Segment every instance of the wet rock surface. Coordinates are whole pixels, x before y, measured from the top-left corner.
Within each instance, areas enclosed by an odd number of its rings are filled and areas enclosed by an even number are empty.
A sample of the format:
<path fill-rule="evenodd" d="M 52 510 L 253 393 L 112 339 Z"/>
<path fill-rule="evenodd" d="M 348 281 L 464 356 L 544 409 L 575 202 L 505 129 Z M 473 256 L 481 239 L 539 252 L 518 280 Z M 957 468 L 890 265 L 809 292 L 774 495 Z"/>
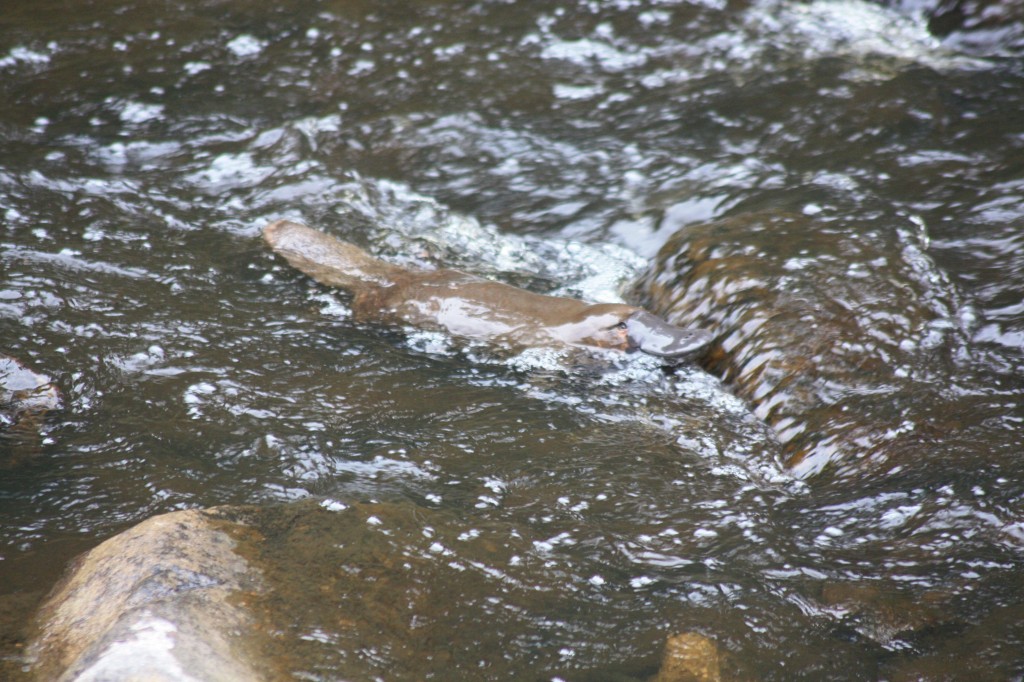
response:
<path fill-rule="evenodd" d="M 657 310 L 678 324 L 696 324 L 717 330 L 718 337 L 705 365 L 735 387 L 760 418 L 771 424 L 784 448 L 786 465 L 803 477 L 831 467 L 841 473 L 896 467 L 919 458 L 930 446 L 962 428 L 969 404 L 961 399 L 961 384 L 971 381 L 967 344 L 975 314 L 928 255 L 924 227 L 903 216 L 888 216 L 872 222 L 821 218 L 776 212 L 758 212 L 687 227 L 668 240 L 642 287 Z"/>
<path fill-rule="evenodd" d="M 721 682 L 722 676 L 718 649 L 713 641 L 697 633 L 683 633 L 668 638 L 661 668 L 652 682 Z"/>
<path fill-rule="evenodd" d="M 31 370 L 15 358 L 0 354 L 0 438 L 8 445 L 0 455 L 0 469 L 16 466 L 39 451 L 42 439 L 41 429 L 48 414 L 62 408 L 63 403 L 60 392 L 51 377 Z"/>
<path fill-rule="evenodd" d="M 0 428 L 8 429 L 14 427 L 23 419 L 31 420 L 39 418 L 47 412 L 60 409 L 62 403 L 59 391 L 51 378 L 28 368 L 15 358 L 0 354 Z"/>
<path fill-rule="evenodd" d="M 38 635 L 27 649 L 35 680 L 151 680 L 168 682 L 193 679 L 214 682 L 269 679 L 260 654 L 254 618 L 246 606 L 263 588 L 262 576 L 235 552 L 236 543 L 226 531 L 232 528 L 217 514 L 194 510 L 156 516 L 112 538 L 78 558 L 37 615 Z"/>

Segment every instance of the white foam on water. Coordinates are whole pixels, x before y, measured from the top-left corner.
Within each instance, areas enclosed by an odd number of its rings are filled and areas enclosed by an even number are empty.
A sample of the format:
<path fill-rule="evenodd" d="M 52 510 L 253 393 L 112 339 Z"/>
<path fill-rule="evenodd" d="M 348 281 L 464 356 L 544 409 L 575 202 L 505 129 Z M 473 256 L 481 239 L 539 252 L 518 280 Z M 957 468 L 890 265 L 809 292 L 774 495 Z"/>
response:
<path fill-rule="evenodd" d="M 236 56 L 240 58 L 252 57 L 262 52 L 266 46 L 266 42 L 258 39 L 251 35 L 245 34 L 241 34 L 236 37 L 226 44 L 226 48 Z"/>
<path fill-rule="evenodd" d="M 647 56 L 641 52 L 629 52 L 621 50 L 606 42 L 597 40 L 584 38 L 577 40 L 556 40 L 547 43 L 540 53 L 543 58 L 551 60 L 562 60 L 585 66 L 594 62 L 607 71 L 619 71 L 643 65 L 647 60 Z"/>
<path fill-rule="evenodd" d="M 0 58 L 0 68 L 6 68 L 24 64 L 37 65 L 41 65 L 48 64 L 51 60 L 51 55 L 56 49 L 56 44 L 52 42 L 48 44 L 49 53 L 42 52 L 23 46 L 16 46 L 10 49 L 7 55 Z"/>
<path fill-rule="evenodd" d="M 622 302 L 622 288 L 637 277 L 647 262 L 631 250 L 611 244 L 592 245 L 570 240 L 550 240 L 502 233 L 490 226 L 484 226 L 474 219 L 451 212 L 433 200 L 418 194 L 400 183 L 381 181 L 374 184 L 354 207 L 380 224 L 391 250 L 402 253 L 415 253 L 418 242 L 458 259 L 455 263 L 443 262 L 445 267 L 486 268 L 487 273 L 536 276 L 563 283 L 553 294 L 572 296 L 595 302 Z"/>
<path fill-rule="evenodd" d="M 140 124 L 161 118 L 164 113 L 164 106 L 159 104 L 150 104 L 131 101 L 127 101 L 122 104 L 119 112 L 119 116 L 122 122 L 130 124 Z"/>
<path fill-rule="evenodd" d="M 274 173 L 276 168 L 257 164 L 250 153 L 246 152 L 221 154 L 213 159 L 208 166 L 190 175 L 186 178 L 196 186 L 212 191 L 225 186 L 242 187 L 257 186 Z"/>
<path fill-rule="evenodd" d="M 946 47 L 928 32 L 925 22 L 909 18 L 881 5 L 861 0 L 816 0 L 806 3 L 764 2 L 748 15 L 748 26 L 759 33 L 785 33 L 786 41 L 767 40 L 762 34 L 757 41 L 761 44 L 791 44 L 801 49 L 803 58 L 809 60 L 838 55 L 865 58 L 875 56 L 922 64 L 939 70 L 956 69 L 989 68 L 984 60 L 964 56 Z M 862 74 L 866 77 L 887 77 L 886 73 L 874 64 Z"/>

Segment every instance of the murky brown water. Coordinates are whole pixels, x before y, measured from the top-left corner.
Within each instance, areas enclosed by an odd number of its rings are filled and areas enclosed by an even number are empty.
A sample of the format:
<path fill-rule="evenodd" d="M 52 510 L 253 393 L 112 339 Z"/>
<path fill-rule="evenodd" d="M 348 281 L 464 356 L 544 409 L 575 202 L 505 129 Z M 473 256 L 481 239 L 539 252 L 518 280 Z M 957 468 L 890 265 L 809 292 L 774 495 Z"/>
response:
<path fill-rule="evenodd" d="M 7 674 L 16 674 L 23 624 L 72 556 L 152 514 L 186 507 L 324 499 L 421 511 L 429 536 L 400 513 L 380 519 L 393 535 L 366 539 L 368 556 L 413 556 L 429 629 L 416 635 L 416 647 L 456 652 L 413 665 L 405 655 L 350 641 L 330 609 L 345 604 L 338 593 L 296 625 L 293 671 L 298 680 L 395 674 L 403 678 L 642 679 L 655 671 L 665 635 L 696 630 L 717 641 L 740 679 L 1020 679 L 1024 674 L 1024 79 L 1018 24 L 932 39 L 920 20 L 857 2 L 336 2 L 83 2 L 7 0 L 0 19 L 0 350 L 55 378 L 66 400 L 37 439 L 6 433 L 0 447 L 0 635 Z M 798 481 L 776 464 L 783 453 L 768 429 L 712 376 L 694 367 L 669 374 L 635 356 L 613 367 L 460 347 L 436 336 L 353 325 L 343 299 L 316 288 L 267 254 L 255 236 L 270 219 L 295 217 L 406 261 L 429 257 L 535 288 L 600 298 L 641 274 L 661 246 L 683 225 L 754 211 L 786 211 L 844 224 L 851 245 L 914 215 L 926 224 L 926 255 L 964 326 L 960 354 L 930 368 L 943 386 L 899 395 L 923 415 L 941 392 L 949 416 L 932 449 L 897 471 L 828 469 Z M 886 266 L 841 249 L 791 253 L 825 288 L 840 280 L 868 299 L 858 268 Z M 866 317 L 898 326 L 901 304 L 894 293 Z M 389 604 L 385 592 L 365 596 L 371 619 Z M 768 231 L 743 243 L 783 253 Z M 484 564 L 502 573 L 479 570 L 466 580 L 452 564 Z"/>

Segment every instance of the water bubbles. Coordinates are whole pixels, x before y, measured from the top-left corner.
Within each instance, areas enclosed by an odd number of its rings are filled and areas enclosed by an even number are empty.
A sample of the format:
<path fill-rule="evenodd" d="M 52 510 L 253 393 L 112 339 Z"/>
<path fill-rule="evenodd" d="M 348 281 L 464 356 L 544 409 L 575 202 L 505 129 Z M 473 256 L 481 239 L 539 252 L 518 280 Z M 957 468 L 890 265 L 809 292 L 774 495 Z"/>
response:
<path fill-rule="evenodd" d="M 608 71 L 615 72 L 637 67 L 647 62 L 647 55 L 641 52 L 632 53 L 617 49 L 603 40 L 581 39 L 577 40 L 556 40 L 548 42 L 542 50 L 541 54 L 544 59 L 567 61 L 583 67 L 595 64 Z"/>
<path fill-rule="evenodd" d="M 212 69 L 212 65 L 208 62 L 202 61 L 190 61 L 183 64 L 183 69 L 186 74 L 190 76 L 194 76 L 208 70 Z"/>
<path fill-rule="evenodd" d="M 493 478 L 488 478 L 483 481 L 484 486 L 493 492 L 499 494 L 504 492 L 507 487 L 507 483 L 499 479 Z"/>
<path fill-rule="evenodd" d="M 207 403 L 208 398 L 216 392 L 217 388 L 214 384 L 204 381 L 190 385 L 185 391 L 182 399 L 185 404 L 189 406 L 188 413 L 193 419 L 197 419 L 201 418 L 203 413 L 201 408 Z"/>
<path fill-rule="evenodd" d="M 569 351 L 560 349 L 539 347 L 525 349 L 506 361 L 510 368 L 519 372 L 526 373 L 537 371 L 557 372 L 565 370 L 568 364 Z"/>
<path fill-rule="evenodd" d="M 638 14 L 637 17 L 638 22 L 644 26 L 649 28 L 657 24 L 663 24 L 668 23 L 671 18 L 670 12 L 663 10 L 647 10 Z"/>
<path fill-rule="evenodd" d="M 551 554 L 557 546 L 571 546 L 577 543 L 569 532 L 563 532 L 544 540 L 534 540 L 532 544 L 535 551 L 543 555 Z"/>
<path fill-rule="evenodd" d="M 274 173 L 275 169 L 256 163 L 252 154 L 248 152 L 226 153 L 216 156 L 207 167 L 194 173 L 187 179 L 200 190 L 208 192 L 222 191 L 230 187 L 250 187 L 258 184 Z"/>
<path fill-rule="evenodd" d="M 425 354 L 451 357 L 457 354 L 457 348 L 450 336 L 439 332 L 431 332 L 412 330 L 407 330 L 406 339 L 408 346 L 414 350 Z"/>
<path fill-rule="evenodd" d="M 565 84 L 555 84 L 553 90 L 555 97 L 562 99 L 573 100 L 584 100 L 591 99 L 603 94 L 604 90 L 601 86 L 584 86 Z"/>
<path fill-rule="evenodd" d="M 247 58 L 255 56 L 261 53 L 266 48 L 266 42 L 256 38 L 248 34 L 240 34 L 226 44 L 227 49 L 238 58 Z"/>
<path fill-rule="evenodd" d="M 162 347 L 156 344 L 152 344 L 144 351 L 137 352 L 128 357 L 118 356 L 112 356 L 108 358 L 108 362 L 122 371 L 128 373 L 137 373 L 149 371 L 155 368 L 165 360 L 165 353 Z M 185 391 L 185 404 L 194 404 L 195 396 L 190 390 Z"/>
<path fill-rule="evenodd" d="M 352 76 L 358 76 L 362 74 L 370 73 L 374 71 L 376 64 L 373 60 L 367 59 L 360 59 L 355 61 L 347 73 Z"/>
<path fill-rule="evenodd" d="M 349 506 L 337 500 L 331 499 L 325 499 L 320 502 L 320 506 L 324 509 L 331 512 L 340 512 L 349 509 Z"/>
<path fill-rule="evenodd" d="M 33 65 L 43 65 L 48 64 L 51 60 L 51 56 L 56 49 L 56 43 L 48 43 L 48 53 L 35 50 L 22 46 L 16 46 L 11 48 L 6 56 L 0 58 L 0 69 L 7 68 L 24 64 Z"/>

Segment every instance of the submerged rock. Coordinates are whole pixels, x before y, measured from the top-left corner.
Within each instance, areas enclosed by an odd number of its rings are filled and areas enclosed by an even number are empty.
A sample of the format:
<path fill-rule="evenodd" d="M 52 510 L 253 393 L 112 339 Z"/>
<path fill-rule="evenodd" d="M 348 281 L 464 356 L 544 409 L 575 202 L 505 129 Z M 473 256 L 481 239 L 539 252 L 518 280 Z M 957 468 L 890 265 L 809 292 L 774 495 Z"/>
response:
<path fill-rule="evenodd" d="M 172 681 L 201 680 L 205 682 L 267 679 L 253 643 L 254 621 L 244 602 L 262 589 L 261 575 L 234 551 L 235 544 L 217 513 L 192 510 L 156 516 L 112 538 L 78 558 L 41 609 L 38 618 L 39 634 L 28 647 L 36 679 L 69 681 L 128 680 Z"/>
<path fill-rule="evenodd" d="M 0 354 L 0 424 L 5 428 L 12 427 L 25 420 L 30 421 L 49 411 L 60 409 L 61 405 L 60 393 L 49 376 L 30 370 L 15 358 Z"/>
<path fill-rule="evenodd" d="M 683 633 L 668 637 L 660 671 L 652 682 L 719 682 L 722 678 L 721 674 L 718 648 L 713 641 L 697 633 Z"/>
<path fill-rule="evenodd" d="M 589 609 L 595 600 L 605 604 L 610 587 L 600 575 L 574 573 L 575 560 L 509 522 L 476 518 L 471 526 L 457 524 L 465 510 L 428 508 L 409 502 L 307 501 L 263 507 L 243 506 L 176 512 L 154 517 L 110 539 L 76 560 L 37 616 L 38 635 L 29 643 L 34 679 L 66 682 L 144 680 L 254 681 L 287 679 L 488 680 L 527 679 L 603 679 L 622 669 L 647 670 L 649 652 L 626 642 L 618 653 L 609 652 L 608 624 L 628 622 L 655 646 L 663 619 L 685 623 L 693 607 L 684 601 L 662 605 L 654 615 L 643 613 L 644 596 L 636 596 L 637 608 Z M 718 652 L 712 641 L 693 634 L 670 639 L 661 681 L 718 680 Z"/>
<path fill-rule="evenodd" d="M 725 379 L 775 431 L 784 448 L 786 462 L 798 475 L 809 476 L 831 466 L 844 471 L 861 461 L 920 455 L 926 434 L 944 432 L 963 409 L 950 399 L 955 392 L 951 379 L 964 354 L 969 309 L 963 307 L 953 286 L 927 255 L 924 229 L 912 222 L 856 224 L 778 212 L 744 214 L 682 229 L 664 245 L 651 272 L 641 282 L 652 308 L 676 324 L 695 325 L 718 332 L 706 365 Z"/>
<path fill-rule="evenodd" d="M 48 414 L 62 408 L 62 399 L 59 391 L 51 378 L 43 374 L 30 370 L 15 358 L 0 354 L 0 435 L 9 444 L 0 457 L 0 468 L 12 467 L 38 453 L 42 440 L 40 431 Z"/>
<path fill-rule="evenodd" d="M 912 596 L 887 585 L 837 581 L 822 584 L 819 598 L 824 608 L 842 617 L 839 624 L 840 631 L 847 630 L 891 648 L 900 648 L 902 638 L 913 638 L 928 630 L 946 625 L 950 627 L 962 627 L 961 623 L 955 623 L 949 604 L 949 595 L 936 590 Z"/>

